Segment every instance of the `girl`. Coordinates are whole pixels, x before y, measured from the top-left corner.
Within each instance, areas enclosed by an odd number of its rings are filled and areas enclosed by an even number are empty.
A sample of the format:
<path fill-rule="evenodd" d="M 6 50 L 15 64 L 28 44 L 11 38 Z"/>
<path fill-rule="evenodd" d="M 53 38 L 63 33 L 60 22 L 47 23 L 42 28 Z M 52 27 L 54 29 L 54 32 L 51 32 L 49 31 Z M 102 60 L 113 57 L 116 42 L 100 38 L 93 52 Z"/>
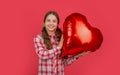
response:
<path fill-rule="evenodd" d="M 35 36 L 34 41 L 36 53 L 38 55 L 39 59 L 38 74 L 39 75 L 64 75 L 64 66 L 72 64 L 73 62 L 77 60 L 79 56 L 88 54 L 88 52 L 84 52 L 84 53 L 74 56 L 69 56 L 66 58 L 59 58 L 60 54 L 61 54 L 61 50 L 63 43 L 63 38 L 61 30 L 58 27 L 59 21 L 59 17 L 57 13 L 54 11 L 50 11 L 47 13 L 46 14 L 44 18 L 44 26 L 42 30 L 42 34 L 37 34 L 39 35 Z"/>

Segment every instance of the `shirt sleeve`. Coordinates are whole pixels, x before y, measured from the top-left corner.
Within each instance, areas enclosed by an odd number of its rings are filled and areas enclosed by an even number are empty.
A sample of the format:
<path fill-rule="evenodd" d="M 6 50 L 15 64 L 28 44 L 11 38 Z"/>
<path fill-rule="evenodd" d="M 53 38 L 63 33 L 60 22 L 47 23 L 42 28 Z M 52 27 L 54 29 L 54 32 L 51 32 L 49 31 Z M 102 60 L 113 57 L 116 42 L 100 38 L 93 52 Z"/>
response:
<path fill-rule="evenodd" d="M 63 61 L 64 66 L 66 66 L 70 65 L 78 59 L 78 57 L 74 56 L 68 56 L 62 59 Z"/>
<path fill-rule="evenodd" d="M 54 57 L 60 54 L 61 52 L 59 47 L 54 47 L 54 48 L 49 50 L 44 47 L 42 41 L 42 37 L 37 35 L 34 39 L 34 42 L 36 53 L 40 59 L 49 59 Z"/>

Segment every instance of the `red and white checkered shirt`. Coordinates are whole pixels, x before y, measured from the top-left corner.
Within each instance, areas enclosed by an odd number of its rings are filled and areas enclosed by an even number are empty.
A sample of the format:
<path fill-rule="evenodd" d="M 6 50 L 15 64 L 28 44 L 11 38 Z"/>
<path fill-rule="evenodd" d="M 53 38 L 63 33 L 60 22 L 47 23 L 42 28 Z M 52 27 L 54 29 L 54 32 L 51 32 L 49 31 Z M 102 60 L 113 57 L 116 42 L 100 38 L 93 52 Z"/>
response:
<path fill-rule="evenodd" d="M 49 50 L 48 51 L 43 41 L 43 39 L 41 35 L 38 35 L 34 37 L 34 42 L 36 54 L 38 55 L 39 59 L 38 74 L 39 75 L 64 75 L 64 66 L 72 64 L 77 58 L 72 56 L 73 57 L 66 58 L 68 59 L 60 58 L 59 57 L 60 53 L 61 55 L 61 49 L 60 51 L 59 47 L 57 47 L 58 44 L 55 40 L 55 35 L 51 36 L 50 37 L 51 42 L 53 46 L 53 49 Z"/>

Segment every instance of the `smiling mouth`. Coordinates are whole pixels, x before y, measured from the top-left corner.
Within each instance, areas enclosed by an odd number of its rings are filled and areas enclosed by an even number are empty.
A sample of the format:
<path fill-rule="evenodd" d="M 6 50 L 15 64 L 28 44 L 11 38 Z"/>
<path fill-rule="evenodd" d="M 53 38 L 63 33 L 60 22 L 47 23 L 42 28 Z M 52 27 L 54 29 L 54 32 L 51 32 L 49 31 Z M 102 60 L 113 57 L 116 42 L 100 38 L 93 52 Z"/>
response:
<path fill-rule="evenodd" d="M 50 28 L 54 28 L 54 26 L 47 26 Z"/>

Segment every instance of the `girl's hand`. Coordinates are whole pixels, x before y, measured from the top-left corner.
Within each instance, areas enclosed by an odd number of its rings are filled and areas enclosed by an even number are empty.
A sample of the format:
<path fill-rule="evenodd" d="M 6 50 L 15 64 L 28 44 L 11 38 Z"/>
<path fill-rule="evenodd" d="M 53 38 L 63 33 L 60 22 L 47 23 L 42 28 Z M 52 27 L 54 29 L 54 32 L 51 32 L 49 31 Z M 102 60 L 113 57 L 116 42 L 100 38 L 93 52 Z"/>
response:
<path fill-rule="evenodd" d="M 63 36 L 62 34 L 60 41 L 58 45 L 58 46 L 61 50 L 63 45 L 63 39 L 64 41 Z"/>
<path fill-rule="evenodd" d="M 81 57 L 79 56 L 84 56 L 90 54 L 92 52 L 90 51 L 85 51 L 83 52 L 74 56 L 77 58 Z"/>

